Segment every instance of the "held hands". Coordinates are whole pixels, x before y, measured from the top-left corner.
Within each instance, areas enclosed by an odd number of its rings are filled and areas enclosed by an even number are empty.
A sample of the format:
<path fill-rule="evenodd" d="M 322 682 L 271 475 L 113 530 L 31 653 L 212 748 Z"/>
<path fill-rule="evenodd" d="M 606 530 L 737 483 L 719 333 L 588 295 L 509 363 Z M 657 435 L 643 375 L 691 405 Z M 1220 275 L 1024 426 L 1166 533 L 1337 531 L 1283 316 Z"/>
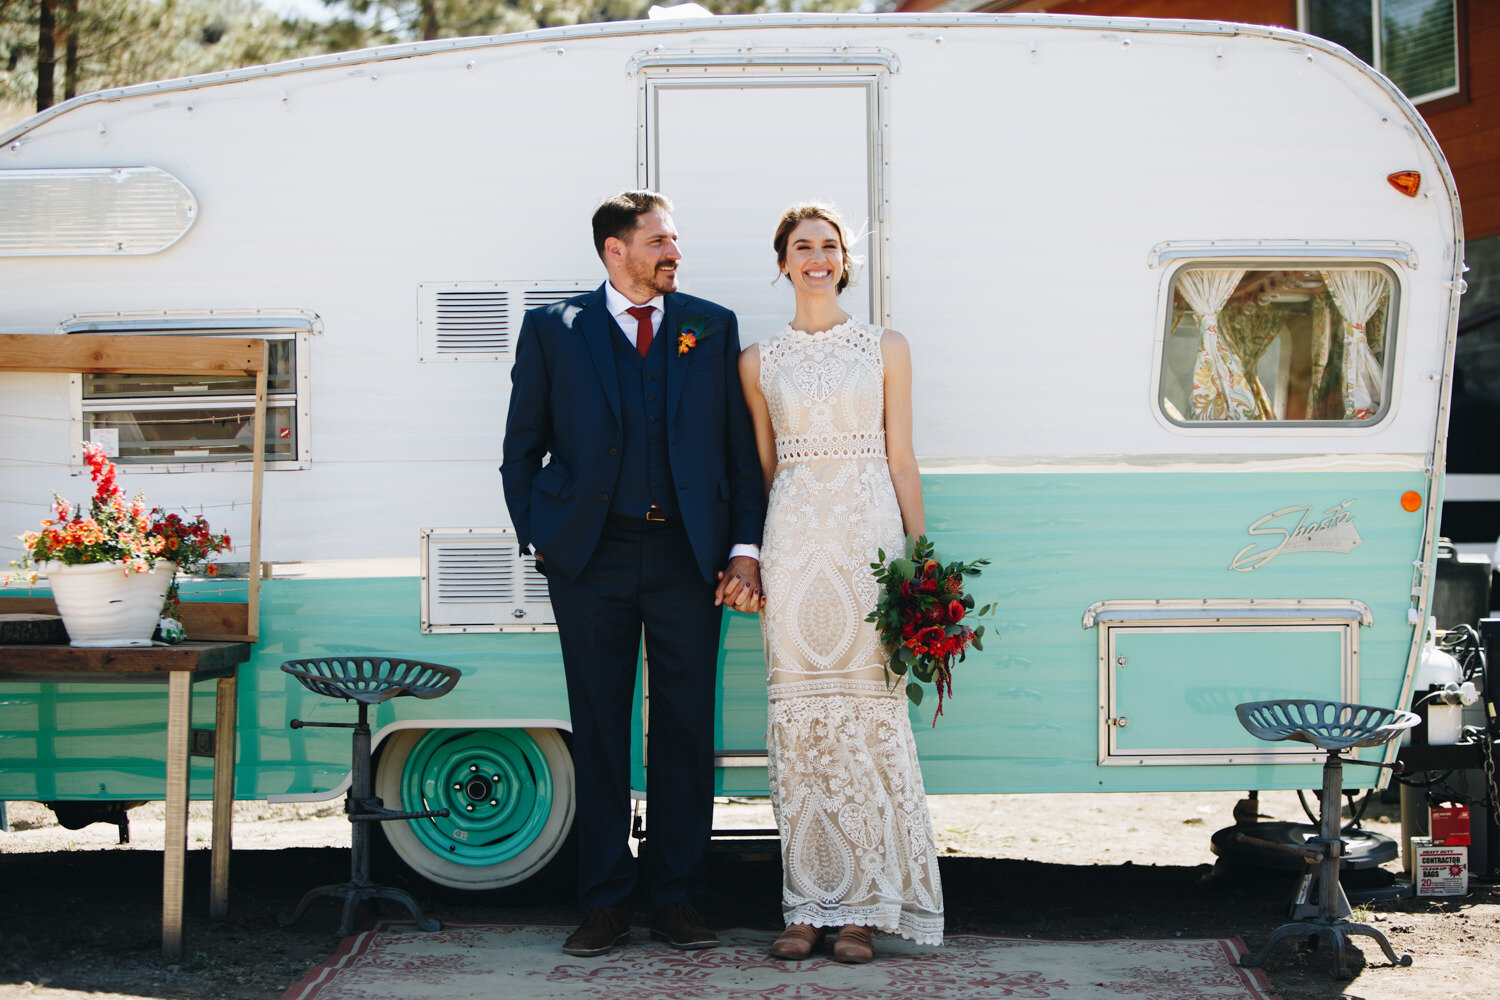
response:
<path fill-rule="evenodd" d="M 715 594 L 715 604 L 727 606 L 735 610 L 751 614 L 758 613 L 765 603 L 761 590 L 758 560 L 748 556 L 737 556 L 730 559 L 726 569 L 718 573 L 718 583 Z"/>

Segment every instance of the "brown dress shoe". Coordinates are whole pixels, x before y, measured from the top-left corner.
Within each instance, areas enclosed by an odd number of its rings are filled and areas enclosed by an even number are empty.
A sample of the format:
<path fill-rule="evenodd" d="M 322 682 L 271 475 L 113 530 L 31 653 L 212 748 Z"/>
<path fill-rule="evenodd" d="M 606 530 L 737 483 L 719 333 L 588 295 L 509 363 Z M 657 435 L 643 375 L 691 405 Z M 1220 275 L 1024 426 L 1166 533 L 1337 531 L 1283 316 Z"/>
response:
<path fill-rule="evenodd" d="M 826 929 L 806 924 L 792 924 L 787 927 L 771 946 L 769 953 L 774 958 L 789 960 L 802 960 L 808 958 L 822 939 Z"/>
<path fill-rule="evenodd" d="M 715 932 L 708 928 L 702 917 L 689 902 L 684 901 L 672 905 L 654 914 L 650 932 L 652 939 L 663 941 L 675 948 L 682 950 L 692 950 L 717 947 L 721 944 Z"/>
<path fill-rule="evenodd" d="M 833 949 L 833 957 L 837 961 L 849 964 L 862 964 L 870 962 L 874 958 L 872 931 L 869 927 L 858 925 L 846 925 L 841 928 Z"/>
<path fill-rule="evenodd" d="M 596 957 L 606 954 L 617 944 L 628 942 L 631 933 L 626 910 L 622 907 L 600 906 L 589 911 L 578 928 L 567 937 L 562 949 L 564 953 L 579 957 Z"/>

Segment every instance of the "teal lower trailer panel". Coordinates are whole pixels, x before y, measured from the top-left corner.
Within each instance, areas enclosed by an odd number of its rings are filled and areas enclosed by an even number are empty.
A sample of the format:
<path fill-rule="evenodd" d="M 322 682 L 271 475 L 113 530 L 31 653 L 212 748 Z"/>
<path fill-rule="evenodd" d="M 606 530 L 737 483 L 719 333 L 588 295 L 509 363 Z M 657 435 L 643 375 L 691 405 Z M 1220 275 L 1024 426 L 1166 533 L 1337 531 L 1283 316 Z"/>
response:
<path fill-rule="evenodd" d="M 1422 472 L 1136 472 L 952 473 L 924 475 L 928 525 L 943 557 L 992 561 L 971 589 L 979 603 L 996 603 L 983 650 L 956 668 L 953 698 L 935 728 L 930 703 L 911 713 L 929 793 L 1111 791 L 1314 787 L 1317 767 L 1304 763 L 1213 764 L 1215 751 L 1254 748 L 1232 713 L 1235 701 L 1314 694 L 1394 707 L 1412 659 L 1413 564 L 1422 554 L 1423 514 L 1403 510 L 1401 493 L 1429 489 Z M 371 723 L 381 737 L 403 729 L 568 728 L 567 698 L 556 635 L 550 631 L 424 635 L 419 628 L 419 579 L 271 579 L 262 586 L 261 640 L 240 674 L 237 797 L 336 795 L 348 773 L 349 747 L 344 731 L 288 728 L 288 720 L 347 721 L 352 706 L 316 696 L 278 669 L 284 659 L 390 652 L 452 665 L 464 675 L 452 694 L 428 702 L 403 697 L 376 707 Z M 162 798 L 165 735 L 155 688 L 0 684 L 0 797 L 11 799 Z M 1297 599 L 1353 601 L 1369 611 L 1369 624 L 1357 624 L 1357 672 L 1349 677 L 1339 630 L 1243 631 L 1235 642 L 1184 632 L 1130 638 L 1116 713 L 1131 722 L 1114 734 L 1125 754 L 1202 755 L 1205 762 L 1101 765 L 1101 722 L 1111 709 L 1100 677 L 1100 629 L 1083 624 L 1088 608 L 1105 601 L 1232 601 Z M 764 749 L 765 692 L 758 619 L 728 613 L 720 659 L 716 743 L 725 754 L 752 759 Z M 717 784 L 722 794 L 765 795 L 764 769 L 750 766 L 722 769 Z M 193 698 L 194 727 L 212 726 L 212 688 L 205 683 Z M 210 761 L 192 760 L 192 795 L 209 797 Z M 637 787 L 648 786 L 638 731 L 630 749 Z M 1350 769 L 1350 785 L 1374 781 L 1374 771 Z M 205 583 L 195 596 L 215 600 L 215 587 Z"/>

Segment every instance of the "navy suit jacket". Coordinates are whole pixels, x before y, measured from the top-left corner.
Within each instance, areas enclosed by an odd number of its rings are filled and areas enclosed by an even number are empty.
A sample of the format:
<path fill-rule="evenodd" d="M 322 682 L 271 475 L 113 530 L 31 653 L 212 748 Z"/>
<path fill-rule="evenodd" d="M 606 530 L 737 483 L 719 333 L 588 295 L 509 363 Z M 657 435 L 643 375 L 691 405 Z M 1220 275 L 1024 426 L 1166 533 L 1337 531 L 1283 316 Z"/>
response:
<path fill-rule="evenodd" d="M 564 581 L 575 579 L 591 558 L 611 508 L 611 495 L 618 477 L 623 429 L 618 378 L 612 343 L 618 326 L 606 309 L 603 285 L 594 291 L 526 313 L 517 341 L 501 471 L 505 499 L 523 552 L 529 544 L 544 558 L 547 573 Z M 712 581 L 734 543 L 760 544 L 766 506 L 762 472 L 738 374 L 739 340 L 735 313 L 708 301 L 680 293 L 668 293 L 658 338 L 665 338 L 668 455 L 682 521 L 704 580 Z M 680 336 L 691 332 L 697 343 L 683 350 Z"/>

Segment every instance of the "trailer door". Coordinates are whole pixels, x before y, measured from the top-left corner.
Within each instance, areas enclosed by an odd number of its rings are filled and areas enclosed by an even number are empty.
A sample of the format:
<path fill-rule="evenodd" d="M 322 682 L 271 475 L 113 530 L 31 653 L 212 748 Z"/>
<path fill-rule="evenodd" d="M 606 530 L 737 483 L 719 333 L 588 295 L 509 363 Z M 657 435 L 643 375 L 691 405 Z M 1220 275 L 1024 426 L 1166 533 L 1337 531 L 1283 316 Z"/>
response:
<path fill-rule="evenodd" d="M 742 343 L 748 345 L 778 334 L 794 312 L 789 282 L 780 279 L 771 239 L 780 216 L 792 203 L 810 200 L 830 202 L 844 215 L 855 241 L 850 250 L 863 261 L 840 302 L 855 318 L 889 325 L 882 133 L 889 71 L 882 54 L 830 53 L 825 64 L 747 65 L 749 55 L 706 56 L 703 64 L 643 66 L 638 162 L 639 182 L 671 198 L 683 254 L 682 289 L 732 308 L 738 314 Z M 719 794 L 764 792 L 765 672 L 757 620 L 731 613 L 727 617 L 715 731 Z M 649 742 L 649 702 L 643 706 Z"/>
<path fill-rule="evenodd" d="M 777 67 L 738 68 L 732 76 L 711 77 L 709 67 L 686 73 L 679 68 L 644 75 L 640 180 L 673 199 L 684 259 L 682 289 L 735 309 L 746 345 L 777 334 L 792 314 L 793 295 L 786 280 L 779 281 L 771 238 L 780 215 L 791 203 L 809 200 L 831 202 L 842 212 L 857 242 L 852 251 L 864 260 L 843 298 L 843 307 L 858 319 L 886 322 L 879 126 L 884 73 L 868 67 L 825 66 L 831 76 L 808 76 L 809 68 L 800 66 L 794 79 Z"/>

